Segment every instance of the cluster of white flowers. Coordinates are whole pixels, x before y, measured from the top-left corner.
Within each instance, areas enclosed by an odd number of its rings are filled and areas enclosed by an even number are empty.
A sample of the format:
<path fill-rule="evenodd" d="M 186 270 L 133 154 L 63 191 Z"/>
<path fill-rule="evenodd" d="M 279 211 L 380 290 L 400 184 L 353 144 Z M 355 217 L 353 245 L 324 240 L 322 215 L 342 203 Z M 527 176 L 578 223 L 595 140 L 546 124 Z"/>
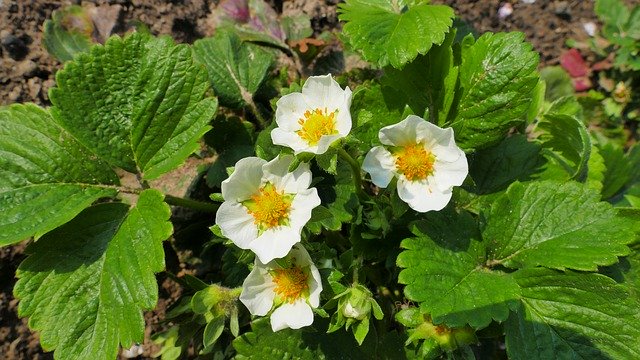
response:
<path fill-rule="evenodd" d="M 216 214 L 216 222 L 224 235 L 240 248 L 252 250 L 256 255 L 254 268 L 244 282 L 240 300 L 253 315 L 263 316 L 271 312 L 271 324 L 273 331 L 288 328 L 296 329 L 313 324 L 313 309 L 318 307 L 322 285 L 320 276 L 308 253 L 300 243 L 302 228 L 310 220 L 312 209 L 321 204 L 316 188 L 310 188 L 312 174 L 307 163 L 302 163 L 292 172 L 288 171 L 294 159 L 291 155 L 282 155 L 268 162 L 254 156 L 238 161 L 231 176 L 222 183 L 222 195 L 225 200 Z M 452 128 L 442 129 L 413 114 L 397 124 L 385 127 L 379 131 L 380 142 L 384 145 L 373 148 L 366 156 L 363 167 L 375 185 L 385 188 L 395 176 L 399 197 L 417 211 L 441 210 L 450 201 L 453 186 L 461 185 L 468 172 L 465 153 L 455 145 Z M 331 75 L 310 77 L 305 83 L 301 93 L 293 93 L 283 96 L 276 104 L 276 122 L 278 127 L 271 131 L 272 143 L 289 147 L 297 154 L 305 152 L 323 155 L 336 140 L 346 136 L 352 128 L 350 109 L 352 92 L 348 87 L 343 90 Z"/>

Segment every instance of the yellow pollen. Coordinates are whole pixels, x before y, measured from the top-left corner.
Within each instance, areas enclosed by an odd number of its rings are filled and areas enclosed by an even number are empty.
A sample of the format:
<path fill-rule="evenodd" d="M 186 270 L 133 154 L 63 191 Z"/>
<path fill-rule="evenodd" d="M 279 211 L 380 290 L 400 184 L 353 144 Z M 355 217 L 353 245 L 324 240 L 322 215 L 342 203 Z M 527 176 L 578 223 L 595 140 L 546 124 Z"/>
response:
<path fill-rule="evenodd" d="M 272 277 L 273 281 L 276 285 L 274 292 L 285 302 L 293 303 L 309 290 L 308 279 L 308 275 L 303 271 L 301 267 L 295 265 L 289 268 L 275 269 L 272 273 Z"/>
<path fill-rule="evenodd" d="M 337 109 L 329 114 L 326 107 L 324 110 L 317 108 L 311 111 L 307 110 L 304 114 L 304 117 L 299 119 L 298 123 L 303 127 L 299 130 L 295 132 L 311 146 L 316 145 L 323 135 L 328 135 L 337 134 L 336 123 L 335 117 L 337 113 Z"/>
<path fill-rule="evenodd" d="M 285 195 L 284 192 L 278 192 L 276 188 L 272 184 L 268 183 L 260 189 L 258 193 L 251 197 L 251 199 L 242 204 L 247 207 L 248 211 L 254 218 L 254 222 L 262 231 L 280 225 L 285 224 L 288 220 L 288 215 L 291 205 L 292 199 L 292 195 Z"/>
<path fill-rule="evenodd" d="M 398 171 L 402 174 L 410 181 L 427 179 L 426 178 L 433 173 L 434 169 L 435 156 L 430 151 L 426 150 L 422 144 L 407 145 L 394 153 L 396 159 L 395 164 Z"/>

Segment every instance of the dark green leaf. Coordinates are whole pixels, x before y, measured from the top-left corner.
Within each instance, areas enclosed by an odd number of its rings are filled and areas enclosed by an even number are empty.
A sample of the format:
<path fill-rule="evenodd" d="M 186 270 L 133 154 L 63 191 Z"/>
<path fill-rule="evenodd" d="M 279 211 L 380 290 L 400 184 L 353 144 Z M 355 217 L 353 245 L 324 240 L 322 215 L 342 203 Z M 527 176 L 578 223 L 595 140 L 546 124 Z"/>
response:
<path fill-rule="evenodd" d="M 86 209 L 70 222 L 46 235 L 26 249 L 30 255 L 20 266 L 17 272 L 18 281 L 14 290 L 15 296 L 21 300 L 18 310 L 20 316 L 29 316 L 29 326 L 40 333 L 40 343 L 45 350 L 55 350 L 56 358 L 73 359 L 116 359 L 119 344 L 127 348 L 136 342 L 142 342 L 144 338 L 144 322 L 142 310 L 151 310 L 156 304 L 158 293 L 157 283 L 154 273 L 164 269 L 164 258 L 162 241 L 169 237 L 172 231 L 169 206 L 164 203 L 162 194 L 154 190 L 146 190 L 141 194 L 135 207 L 129 209 L 127 205 L 119 203 L 100 204 Z"/>
<path fill-rule="evenodd" d="M 72 60 L 78 53 L 88 52 L 92 44 L 91 34 L 95 30 L 90 17 L 81 6 L 73 5 L 62 9 L 54 11 L 50 20 L 46 20 L 43 26 L 44 30 L 42 44 L 49 53 L 62 62 Z"/>
<path fill-rule="evenodd" d="M 543 132 L 539 137 L 543 147 L 548 150 L 548 156 L 559 163 L 569 175 L 571 179 L 582 181 L 586 180 L 588 172 L 588 165 L 591 149 L 591 143 L 589 135 L 583 123 L 577 117 L 562 114 L 552 113 L 547 113 L 537 125 L 537 129 Z"/>

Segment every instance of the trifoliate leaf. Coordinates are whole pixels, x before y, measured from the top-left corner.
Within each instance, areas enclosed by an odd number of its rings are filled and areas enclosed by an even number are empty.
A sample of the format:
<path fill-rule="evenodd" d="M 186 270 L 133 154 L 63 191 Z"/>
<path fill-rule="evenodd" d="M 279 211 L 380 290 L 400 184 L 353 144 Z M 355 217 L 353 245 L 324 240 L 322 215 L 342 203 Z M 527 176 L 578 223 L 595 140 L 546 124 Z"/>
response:
<path fill-rule="evenodd" d="M 20 316 L 29 316 L 29 327 L 40 332 L 40 343 L 45 350 L 55 350 L 56 358 L 73 359 L 116 359 L 119 344 L 128 348 L 133 342 L 142 342 L 144 335 L 144 321 L 142 311 L 151 309 L 156 305 L 158 290 L 154 273 L 164 269 L 164 258 L 162 241 L 169 237 L 172 231 L 169 206 L 163 203 L 163 195 L 155 190 L 146 190 L 141 194 L 135 207 L 128 209 L 127 205 L 120 203 L 101 204 L 88 208 L 70 222 L 49 233 L 26 249 L 30 255 L 20 266 L 17 272 L 18 281 L 14 290 L 15 296 L 21 300 L 18 310 Z"/>
<path fill-rule="evenodd" d="M 517 305 L 519 290 L 515 282 L 510 275 L 500 271 L 491 270 L 485 267 L 485 248 L 483 243 L 478 241 L 479 237 L 474 219 L 466 213 L 457 217 L 441 215 L 433 215 L 425 222 L 426 232 L 421 237 L 405 239 L 401 245 L 405 250 L 397 257 L 397 265 L 405 269 L 400 272 L 398 281 L 405 285 L 405 296 L 410 300 L 419 302 L 421 311 L 431 315 L 434 323 L 438 324 L 443 323 L 448 326 L 459 327 L 468 324 L 475 328 L 485 328 L 492 320 L 505 321 L 509 314 L 509 309 Z"/>
<path fill-rule="evenodd" d="M 572 272 L 562 273 L 551 270 L 538 268 L 517 271 L 514 276 L 522 290 L 522 305 L 509 319 L 505 325 L 507 351 L 511 360 L 526 359 L 631 359 L 640 358 L 640 330 L 637 303 L 630 298 L 626 289 L 609 278 L 599 274 L 589 274 Z"/>
<path fill-rule="evenodd" d="M 476 185 L 476 192 L 479 194 L 487 194 L 496 192 L 504 189 L 513 182 L 517 180 L 522 181 L 526 181 L 530 179 L 532 175 L 536 173 L 544 163 L 544 159 L 540 153 L 542 146 L 527 141 L 526 136 L 516 134 L 504 140 L 496 146 L 478 151 L 471 157 L 470 166 L 470 174 Z"/>
<path fill-rule="evenodd" d="M 67 222 L 98 198 L 116 196 L 116 190 L 108 187 L 118 184 L 118 178 L 106 163 L 99 160 L 69 134 L 55 123 L 48 112 L 32 104 L 0 107 L 0 210 L 0 246 L 11 244 L 33 236 L 37 237 Z"/>
<path fill-rule="evenodd" d="M 563 114 L 551 113 L 546 113 L 537 126 L 537 130 L 543 131 L 539 138 L 543 147 L 547 149 L 549 158 L 555 161 L 568 173 L 570 178 L 580 181 L 584 181 L 587 177 L 588 173 L 588 165 L 591 149 L 591 143 L 589 135 L 582 121 L 576 117 Z"/>
<path fill-rule="evenodd" d="M 454 12 L 450 7 L 442 5 L 432 5 L 403 0 L 396 1 L 388 0 L 349 0 L 339 6 L 339 19 L 346 22 L 343 31 L 351 45 L 362 52 L 364 58 L 368 61 L 381 67 L 390 64 L 396 68 L 400 68 L 415 59 L 417 55 L 427 53 L 431 47 L 442 43 L 453 22 Z"/>
<path fill-rule="evenodd" d="M 213 37 L 197 40 L 193 46 L 194 58 L 205 66 L 208 72 L 211 84 L 222 105 L 234 108 L 241 108 L 253 102 L 252 98 L 264 80 L 270 67 L 274 60 L 272 54 L 256 45 L 242 41 L 235 33 L 228 31 L 218 31 Z"/>
<path fill-rule="evenodd" d="M 521 124 L 533 98 L 539 80 L 536 70 L 538 63 L 538 55 L 529 43 L 524 42 L 524 33 L 500 33 L 496 34 L 486 33 L 474 43 L 468 36 L 462 44 L 462 60 L 459 72 L 460 89 L 458 110 L 450 125 L 455 129 L 456 143 L 464 149 L 475 149 L 485 147 L 499 141 L 511 127 Z"/>
<path fill-rule="evenodd" d="M 412 62 L 399 70 L 391 68 L 385 69 L 385 76 L 381 79 L 382 83 L 395 89 L 401 96 L 402 100 L 408 104 L 414 114 L 422 116 L 428 110 L 431 121 L 441 125 L 445 123 L 454 100 L 458 75 L 458 67 L 454 66 L 454 59 L 452 45 L 455 35 L 455 30 L 448 33 L 444 42 L 438 46 L 434 46 L 425 56 L 419 56 Z"/>
<path fill-rule="evenodd" d="M 338 359 L 345 358 L 366 360 L 376 358 L 376 341 L 374 336 L 368 336 L 360 347 L 351 335 L 342 330 L 329 334 L 325 334 L 327 327 L 327 320 L 316 318 L 312 326 L 298 330 L 287 329 L 273 332 L 266 318 L 252 323 L 252 331 L 244 334 L 233 341 L 233 346 L 237 352 L 236 358 L 240 360 L 247 359 L 266 360 L 289 359 L 311 360 L 324 359 Z"/>
<path fill-rule="evenodd" d="M 52 113 L 55 119 L 81 143 L 110 164 L 132 172 L 142 172 L 144 179 L 152 179 L 179 166 L 198 146 L 198 140 L 206 131 L 217 106 L 214 98 L 203 99 L 208 87 L 205 70 L 192 62 L 190 49 L 185 45 L 174 45 L 169 38 L 155 38 L 135 32 L 124 38 L 111 37 L 104 46 L 94 46 L 88 54 L 81 54 L 56 74 L 57 87 L 50 90 L 50 97 L 53 104 Z"/>
<path fill-rule="evenodd" d="M 634 221 L 618 216 L 614 208 L 608 203 L 599 201 L 599 193 L 585 186 L 574 182 L 563 183 L 546 181 L 526 184 L 516 183 L 512 184 L 505 194 L 495 201 L 486 217 L 486 226 L 483 232 L 483 238 L 488 241 L 488 252 L 491 262 L 513 268 L 544 266 L 558 269 L 597 270 L 598 266 L 610 265 L 618 261 L 617 257 L 629 254 L 629 248 L 625 245 L 635 240 L 634 229 Z"/>

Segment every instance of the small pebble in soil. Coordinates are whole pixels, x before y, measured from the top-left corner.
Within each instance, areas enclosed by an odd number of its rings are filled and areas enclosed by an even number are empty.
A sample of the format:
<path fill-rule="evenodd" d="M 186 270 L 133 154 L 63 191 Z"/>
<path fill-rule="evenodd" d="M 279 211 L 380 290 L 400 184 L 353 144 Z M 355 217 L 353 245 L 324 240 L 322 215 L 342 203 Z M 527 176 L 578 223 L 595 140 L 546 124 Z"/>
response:
<path fill-rule="evenodd" d="M 593 22 L 587 22 L 582 24 L 585 31 L 588 35 L 592 37 L 595 36 L 597 28 L 596 24 Z"/>
<path fill-rule="evenodd" d="M 509 16 L 513 13 L 513 6 L 509 3 L 503 3 L 498 10 L 498 16 L 500 19 L 504 19 Z"/>

